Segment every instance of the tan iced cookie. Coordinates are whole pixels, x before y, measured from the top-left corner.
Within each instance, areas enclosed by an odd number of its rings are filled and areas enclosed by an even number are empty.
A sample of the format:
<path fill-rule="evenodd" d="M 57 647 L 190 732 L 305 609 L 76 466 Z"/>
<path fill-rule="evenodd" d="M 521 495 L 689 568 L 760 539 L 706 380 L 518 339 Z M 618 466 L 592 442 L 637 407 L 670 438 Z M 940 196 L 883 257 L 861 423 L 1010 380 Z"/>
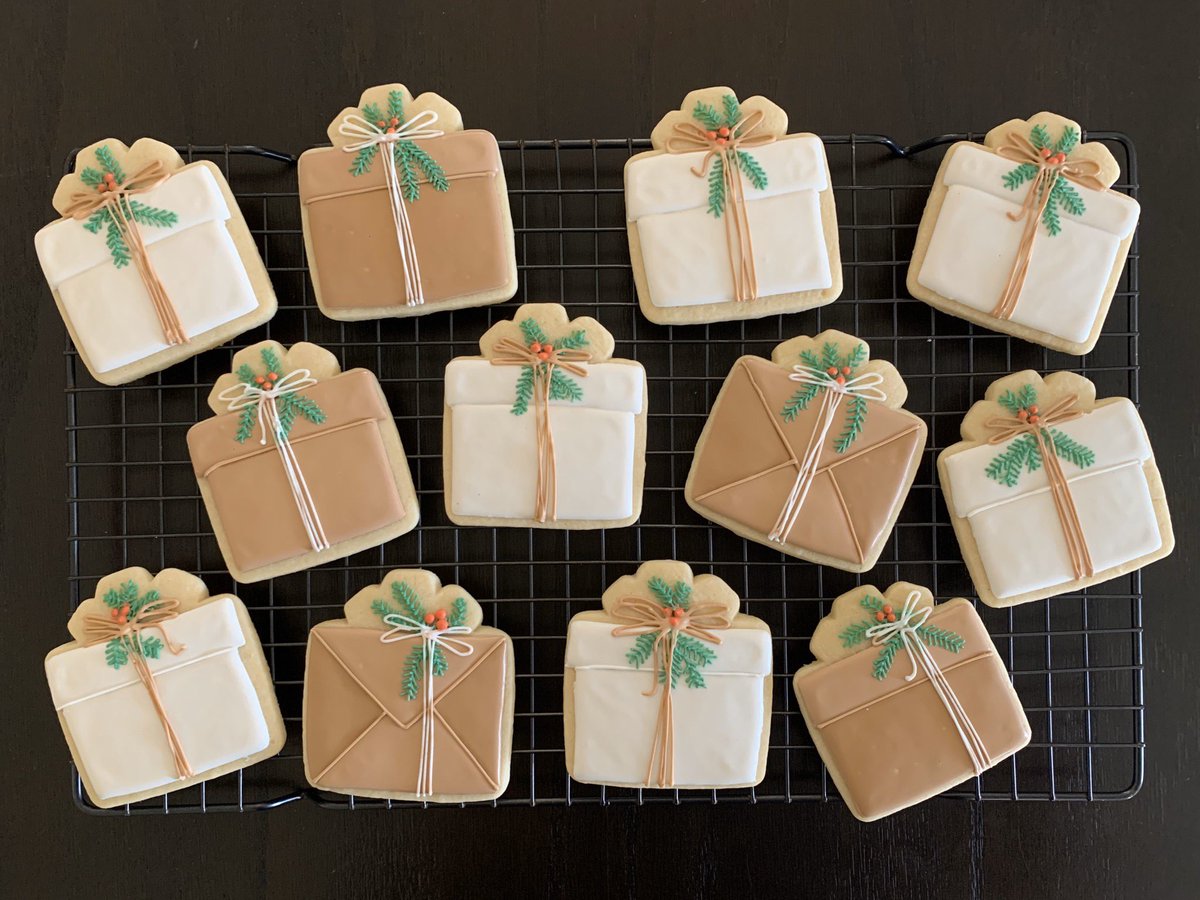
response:
<path fill-rule="evenodd" d="M 809 646 L 816 660 L 798 670 L 793 682 L 799 705 L 816 747 L 853 816 L 866 822 L 881 818 L 929 798 L 1003 761 L 1027 744 L 1031 734 L 1026 716 L 988 632 L 971 604 L 961 597 L 936 605 L 928 588 L 900 581 L 883 593 L 870 584 L 839 596 L 815 630 Z"/>
<path fill-rule="evenodd" d="M 97 381 L 117 386 L 165 369 L 270 320 L 278 304 L 255 241 L 220 169 L 203 159 L 187 164 L 171 146 L 144 137 L 129 146 L 109 137 L 78 152 L 74 171 L 60 179 L 52 204 L 62 217 L 39 230 L 34 239 L 37 255 L 64 322 L 85 366 Z"/>
<path fill-rule="evenodd" d="M 1136 200 L 1111 189 L 1121 172 L 1109 149 L 1098 143 L 1080 143 L 1081 128 L 1075 121 L 1043 111 L 1027 120 L 1013 119 L 988 131 L 983 145 L 961 140 L 948 150 L 935 179 L 917 235 L 907 279 L 909 293 L 946 313 L 1065 353 L 1081 355 L 1090 351 L 1098 340 L 1131 245 L 1140 209 Z"/>
<path fill-rule="evenodd" d="M 754 786 L 764 778 L 770 731 L 772 650 L 770 629 L 762 620 L 738 612 L 740 600 L 726 583 L 713 575 L 693 575 L 689 565 L 674 561 L 643 562 L 636 575 L 620 577 L 603 595 L 603 610 L 578 613 L 569 623 L 565 658 L 563 711 L 567 771 L 576 781 L 622 787 L 697 788 L 707 789 Z"/>
<path fill-rule="evenodd" d="M 641 310 L 648 320 L 660 324 L 685 324 L 748 319 L 804 310 L 830 303 L 841 294 L 842 282 L 835 204 L 824 146 L 816 134 L 787 134 L 788 114 L 765 97 L 755 96 L 740 103 L 730 87 L 714 87 L 690 92 L 679 109 L 666 114 L 651 133 L 653 149 L 631 157 L 625 165 L 625 197 L 631 260 Z"/>
<path fill-rule="evenodd" d="M 434 92 L 413 97 L 403 84 L 387 84 L 364 90 L 357 107 L 347 107 L 332 120 L 327 133 L 334 146 L 310 149 L 300 156 L 298 170 L 303 231 L 316 302 L 326 315 L 343 321 L 391 317 L 403 317 L 501 302 L 515 295 L 517 284 L 514 237 L 504 172 L 495 136 L 483 129 L 464 130 L 460 111 Z"/>
<path fill-rule="evenodd" d="M 638 362 L 612 357 L 614 342 L 610 333 L 592 317 L 569 319 L 562 305 L 526 303 L 517 309 L 514 319 L 498 322 L 480 338 L 481 357 L 457 357 L 447 365 L 443 435 L 443 465 L 447 516 L 458 525 L 470 525 L 580 529 L 614 528 L 631 524 L 640 516 L 645 465 L 647 390 L 645 371 Z"/>
<path fill-rule="evenodd" d="M 231 372 L 218 378 L 209 396 L 209 407 L 218 415 L 193 425 L 187 436 L 192 463 L 219 547 L 231 574 L 241 583 L 253 582 L 305 569 L 382 544 L 414 529 L 419 517 L 416 492 L 391 411 L 375 375 L 361 367 L 343 373 L 332 353 L 314 344 L 301 342 L 286 351 L 278 342 L 264 341 L 236 353 Z"/>
<path fill-rule="evenodd" d="M 1029 369 L 996 380 L 966 414 L 961 427 L 962 441 L 945 449 L 938 458 L 939 479 L 962 554 L 981 600 L 991 606 L 1013 606 L 1102 583 L 1169 555 L 1175 544 L 1165 493 L 1149 440 L 1135 406 L 1125 398 L 1096 399 L 1094 384 L 1076 373 L 1060 372 L 1043 378 Z"/>
<path fill-rule="evenodd" d="M 900 374 L 890 363 L 871 359 L 865 341 L 831 329 L 813 338 L 801 335 L 775 347 L 770 361 L 748 355 L 737 360 L 716 399 L 698 442 L 683 496 L 694 511 L 742 536 L 795 557 L 853 572 L 868 571 L 879 558 L 912 485 L 925 446 L 926 426 L 920 418 L 902 408 L 908 393 Z"/>
<path fill-rule="evenodd" d="M 211 597 L 201 579 L 177 569 L 165 569 L 153 577 L 145 568 L 131 567 L 99 579 L 95 596 L 79 604 L 67 625 L 73 640 L 46 655 L 46 673 L 59 721 L 89 800 L 100 809 L 135 803 L 222 776 L 276 755 L 287 738 L 271 678 L 255 628 L 242 602 L 230 593 Z"/>
<path fill-rule="evenodd" d="M 513 641 L 504 632 L 482 624 L 481 606 L 458 585 L 443 585 L 433 573 L 418 568 L 390 571 L 380 584 L 362 589 L 345 604 L 345 618 L 322 622 L 310 632 L 306 663 L 303 716 L 303 754 L 307 780 L 317 789 L 368 797 L 450 803 L 491 800 L 501 796 L 509 783 L 515 688 Z"/>

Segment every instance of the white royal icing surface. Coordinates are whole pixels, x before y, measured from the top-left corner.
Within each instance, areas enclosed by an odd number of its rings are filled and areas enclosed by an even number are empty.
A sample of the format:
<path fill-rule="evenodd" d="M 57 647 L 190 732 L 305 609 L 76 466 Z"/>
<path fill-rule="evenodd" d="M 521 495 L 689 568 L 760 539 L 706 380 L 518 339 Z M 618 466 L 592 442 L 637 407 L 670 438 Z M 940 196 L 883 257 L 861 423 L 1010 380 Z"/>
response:
<path fill-rule="evenodd" d="M 690 171 L 703 161 L 703 152 L 649 156 L 628 166 L 625 172 L 627 220 L 637 223 L 643 261 L 651 302 L 664 308 L 734 300 L 734 283 L 728 256 L 725 220 L 707 213 L 708 182 Z M 744 178 L 746 211 L 753 242 L 759 297 L 826 288 L 832 284 L 818 194 L 828 186 L 823 143 L 816 137 L 789 137 L 751 151 L 768 173 L 768 188 L 756 191 Z"/>
<path fill-rule="evenodd" d="M 988 464 L 1010 446 L 1010 441 L 995 445 L 982 444 L 947 458 L 945 465 L 953 498 L 955 516 L 968 517 L 993 594 L 1002 599 L 1076 580 L 1066 543 L 1043 468 L 1033 473 L 1023 472 L 1017 485 L 1009 488 L 985 475 Z M 1078 419 L 1054 427 L 1093 450 L 1096 457 L 1094 464 L 1082 470 L 1065 460 L 1061 462 L 1096 572 L 1123 564 L 1160 548 L 1163 542 L 1142 464 L 1152 455 L 1143 426 L 1132 403 L 1122 401 L 1101 407 Z"/>
<path fill-rule="evenodd" d="M 446 370 L 446 401 L 450 409 L 452 437 L 451 485 L 452 511 L 455 515 L 512 518 L 533 518 L 536 494 L 537 457 L 534 407 L 518 417 L 511 412 L 520 366 L 495 366 L 483 359 L 452 359 Z M 584 393 L 582 402 L 551 401 L 551 418 L 556 454 L 558 520 L 605 520 L 625 518 L 633 514 L 633 482 L 636 415 L 642 410 L 645 373 L 641 366 L 599 363 L 587 365 L 589 376 L 577 379 Z"/>
<path fill-rule="evenodd" d="M 1007 214 L 1019 212 L 1029 183 L 1011 191 L 1004 187 L 1003 176 L 1017 164 L 978 147 L 963 144 L 954 151 L 943 178 L 948 188 L 917 279 L 922 286 L 978 310 L 989 312 L 995 307 L 1008 280 L 1025 222 L 1011 220 Z M 1139 217 L 1139 204 L 1127 196 L 1074 185 L 1087 207 L 1082 218 L 1061 212 L 1062 233 L 1051 237 L 1040 222 L 1027 277 L 1011 320 L 1076 343 L 1085 340 L 1092 330 L 1121 242 L 1131 234 Z"/>
<path fill-rule="evenodd" d="M 138 226 L 151 261 L 186 332 L 191 338 L 254 310 L 258 302 L 235 245 L 225 225 L 230 214 L 218 184 L 205 166 L 179 171 L 160 186 L 137 196 L 139 202 L 174 211 L 180 220 L 170 228 Z M 35 235 L 35 245 L 47 282 L 57 291 L 84 352 L 97 372 L 107 372 L 167 348 L 155 311 L 133 262 L 119 269 L 113 264 L 103 233 L 86 232 L 81 221 L 66 219 L 48 224 Z"/>
<path fill-rule="evenodd" d="M 261 751 L 269 744 L 269 731 L 257 694 L 237 650 L 246 642 L 232 600 L 223 598 L 204 603 L 164 624 L 172 641 L 185 645 L 177 656 L 164 649 L 159 660 L 147 660 L 168 716 L 193 770 L 199 774 Z M 46 672 L 55 708 L 63 713 L 79 755 L 79 761 L 100 800 L 152 789 L 178 780 L 173 756 L 147 691 L 130 663 L 116 670 L 106 664 L 104 643 L 56 654 L 46 661 Z"/>
<path fill-rule="evenodd" d="M 771 634 L 759 629 L 731 629 L 721 632 L 716 661 L 703 669 L 706 688 L 693 690 L 680 683 L 673 692 L 675 786 L 680 787 L 748 784 L 756 781 L 764 720 L 763 680 L 771 671 Z M 612 636 L 613 624 L 575 619 L 569 624 L 565 665 L 575 671 L 574 700 L 574 778 L 588 782 L 620 784 L 643 783 L 646 777 L 661 700 L 660 695 L 644 696 L 655 678 L 648 668 L 633 669 L 624 658 L 635 638 Z"/>

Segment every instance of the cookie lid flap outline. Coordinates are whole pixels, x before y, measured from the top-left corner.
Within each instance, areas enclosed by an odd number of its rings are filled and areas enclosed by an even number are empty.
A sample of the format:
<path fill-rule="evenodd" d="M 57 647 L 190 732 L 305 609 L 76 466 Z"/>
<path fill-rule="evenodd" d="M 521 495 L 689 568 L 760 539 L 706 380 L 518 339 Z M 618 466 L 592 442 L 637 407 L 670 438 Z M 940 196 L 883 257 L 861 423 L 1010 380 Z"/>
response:
<path fill-rule="evenodd" d="M 364 136 L 347 132 L 345 125 L 349 122 L 371 130 L 370 126 L 384 133 L 404 133 L 406 125 L 435 130 L 444 133 L 461 132 L 463 128 L 461 113 L 452 103 L 434 92 L 425 92 L 415 97 L 404 84 L 392 83 L 367 88 L 362 92 L 357 106 L 347 106 L 331 120 L 326 132 L 334 147 L 340 149 L 362 140 Z M 367 120 L 366 115 L 378 112 L 378 118 Z"/>

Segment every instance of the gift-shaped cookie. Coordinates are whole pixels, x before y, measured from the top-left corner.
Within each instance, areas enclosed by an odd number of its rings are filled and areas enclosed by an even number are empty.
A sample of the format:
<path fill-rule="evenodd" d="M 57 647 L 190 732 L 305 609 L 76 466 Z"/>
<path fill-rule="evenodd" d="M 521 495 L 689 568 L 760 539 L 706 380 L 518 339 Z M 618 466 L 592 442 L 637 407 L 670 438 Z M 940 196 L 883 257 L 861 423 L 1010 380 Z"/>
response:
<path fill-rule="evenodd" d="M 941 486 L 963 557 L 981 600 L 992 606 L 1010 606 L 1052 596 L 1103 582 L 1167 556 L 1175 545 L 1166 498 L 1151 446 L 1135 406 L 1125 398 L 1096 399 L 1095 385 L 1080 375 L 1062 371 L 1043 379 L 1034 371 L 1022 371 L 995 381 L 965 416 L 961 428 L 962 441 L 944 450 L 937 460 Z"/>
<path fill-rule="evenodd" d="M 747 787 L 758 784 L 764 776 L 770 726 L 772 653 L 770 629 L 762 620 L 738 612 L 739 598 L 723 580 L 711 575 L 694 576 L 688 565 L 674 561 L 646 561 L 634 576 L 622 576 L 603 594 L 603 610 L 577 613 L 568 626 L 564 682 L 565 749 L 567 770 L 576 781 L 622 787 L 711 788 Z"/>
<path fill-rule="evenodd" d="M 627 225 L 633 271 L 642 313 L 654 323 L 673 324 L 749 319 L 812 308 L 831 302 L 841 294 L 842 284 L 835 205 L 823 142 L 815 134 L 787 134 L 788 115 L 772 101 L 757 95 L 740 103 L 731 88 L 716 87 L 690 92 L 679 109 L 668 113 L 651 132 L 652 149 L 629 158 L 624 170 Z"/>
<path fill-rule="evenodd" d="M 865 572 L 876 563 L 914 479 L 925 446 L 926 427 L 920 418 L 901 408 L 908 394 L 902 378 L 890 363 L 870 359 L 867 343 L 832 329 L 812 338 L 801 336 L 777 345 L 770 361 L 748 355 L 737 360 L 717 398 L 697 445 L 684 496 L 694 511 L 740 535 L 793 556 L 854 572 Z"/>
<path fill-rule="evenodd" d="M 1109 150 L 1099 143 L 1081 143 L 1081 126 L 1061 116 L 1042 111 L 1028 120 L 1013 119 L 989 131 L 982 146 L 968 141 L 956 142 L 947 152 L 935 180 L 917 236 L 907 280 L 910 294 L 951 315 L 1076 356 L 1089 352 L 1098 339 L 1128 253 L 1139 214 L 1138 202 L 1110 188 L 1119 178 L 1119 166 Z"/>
<path fill-rule="evenodd" d="M 511 639 L 504 632 L 483 625 L 480 605 L 458 585 L 445 585 L 428 570 L 393 570 L 381 582 L 357 593 L 345 606 L 345 618 L 320 623 L 310 632 L 305 675 L 303 719 L 303 752 L 306 777 L 318 789 L 361 796 L 439 802 L 459 802 L 495 799 L 508 785 L 514 708 L 514 657 Z"/>
<path fill-rule="evenodd" d="M 98 142 L 78 152 L 74 172 L 61 178 L 52 203 L 62 218 L 43 227 L 34 238 L 38 257 L 63 319 L 84 364 L 96 380 L 109 385 L 122 384 L 163 369 L 232 338 L 270 319 L 276 311 L 276 298 L 254 240 L 222 174 L 213 163 L 202 159 L 185 165 L 178 153 L 167 145 L 144 137 L 128 148 L 115 138 Z"/>
<path fill-rule="evenodd" d="M 286 733 L 260 642 L 244 605 L 233 594 L 210 597 L 203 581 L 178 569 L 164 569 L 154 577 L 144 568 L 132 567 L 99 579 L 95 596 L 79 604 L 67 627 L 74 640 L 48 653 L 45 666 L 53 702 L 85 790 L 94 805 L 105 808 L 142 801 L 232 772 L 277 754 L 283 747 Z"/>
<path fill-rule="evenodd" d="M 923 587 L 900 581 L 881 594 L 873 585 L 861 586 L 837 598 L 815 630 L 809 646 L 816 660 L 796 671 L 794 689 L 813 741 L 851 813 L 863 822 L 875 820 L 925 800 L 1003 761 L 1028 744 L 1031 734 L 1025 713 L 985 626 L 969 601 L 959 598 L 935 605 L 931 592 Z"/>
<path fill-rule="evenodd" d="M 585 317 L 569 320 L 559 304 L 524 304 L 513 319 L 498 322 L 481 337 L 481 357 L 455 357 L 446 368 L 443 461 L 447 514 L 456 524 L 589 529 L 630 525 L 640 515 L 644 470 L 647 407 L 646 374 L 636 361 L 612 358 L 614 339 L 596 320 Z"/>
<path fill-rule="evenodd" d="M 288 351 L 275 341 L 265 341 L 235 353 L 231 373 L 219 377 L 209 396 L 209 407 L 218 415 L 192 426 L 187 437 L 191 460 L 218 544 L 230 573 L 241 583 L 253 582 L 293 572 L 377 546 L 412 530 L 420 517 L 416 496 L 402 445 L 390 409 L 375 375 L 363 368 L 342 372 L 333 354 L 311 343 L 297 343 Z"/>
<path fill-rule="evenodd" d="M 299 159 L 298 172 L 303 230 L 315 297 L 322 311 L 333 319 L 348 320 L 407 316 L 499 302 L 514 296 L 517 285 L 514 239 L 505 179 L 496 138 L 485 130 L 464 130 L 460 112 L 442 97 L 428 92 L 414 98 L 402 84 L 391 84 L 366 89 L 357 106 L 344 109 L 331 123 L 327 131 L 333 146 L 307 150 Z"/>

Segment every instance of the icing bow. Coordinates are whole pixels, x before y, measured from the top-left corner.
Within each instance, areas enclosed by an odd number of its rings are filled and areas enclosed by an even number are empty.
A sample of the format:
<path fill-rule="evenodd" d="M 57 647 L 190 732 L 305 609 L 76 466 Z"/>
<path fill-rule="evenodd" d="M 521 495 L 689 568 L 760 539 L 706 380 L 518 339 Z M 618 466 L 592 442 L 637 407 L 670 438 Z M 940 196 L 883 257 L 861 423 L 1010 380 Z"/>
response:
<path fill-rule="evenodd" d="M 798 469 L 790 492 L 772 530 L 768 535 L 768 540 L 783 544 L 798 518 L 817 472 L 819 458 L 844 396 L 855 396 L 882 402 L 887 400 L 886 394 L 879 388 L 885 379 L 880 372 L 867 372 L 849 379 L 842 375 L 832 376 L 825 370 L 798 363 L 789 376 L 790 380 L 806 384 L 814 384 L 824 388 L 817 419 L 802 458 L 797 461 Z"/>
<path fill-rule="evenodd" d="M 276 399 L 282 395 L 294 393 L 318 383 L 308 369 L 300 368 L 290 372 L 273 382 L 266 382 L 262 385 L 240 382 L 225 389 L 218 394 L 218 399 L 227 403 L 227 408 L 231 413 L 257 404 L 257 418 L 261 445 L 266 445 L 268 432 L 272 436 L 299 514 L 313 551 L 326 550 L 330 545 L 323 528 L 315 503 L 279 415 Z"/>
<path fill-rule="evenodd" d="M 668 153 L 704 152 L 704 156 L 698 166 L 691 168 L 693 175 L 703 178 L 714 159 L 720 159 L 725 194 L 731 199 L 726 219 L 726 240 L 734 287 L 735 299 L 740 302 L 756 299 L 758 291 L 753 247 L 747 213 L 739 154 L 746 149 L 765 145 L 776 141 L 775 135 L 758 131 L 765 117 L 763 111 L 755 111 L 740 118 L 735 125 L 716 131 L 705 130 L 692 121 L 676 123 L 665 146 Z"/>
<path fill-rule="evenodd" d="M 165 735 L 174 760 L 177 776 L 181 779 L 190 777 L 194 774 L 179 737 L 169 718 L 155 680 L 143 653 L 141 635 L 142 631 L 157 630 L 170 654 L 177 655 L 185 649 L 184 645 L 172 641 L 163 625 L 179 615 L 179 601 L 171 599 L 158 599 L 147 602 L 131 617 L 126 610 L 111 609 L 109 616 L 87 615 L 84 620 L 85 639 L 81 643 L 86 647 L 117 640 L 121 642 L 137 676 L 145 687 Z"/>
<path fill-rule="evenodd" d="M 895 621 L 887 621 L 871 626 L 865 633 L 875 646 L 881 646 L 898 637 L 912 664 L 912 670 L 905 678 L 909 683 L 916 678 L 919 670 L 924 671 L 932 687 L 948 713 L 963 743 L 976 775 L 987 769 L 991 762 L 991 757 L 982 739 L 931 652 L 922 641 L 917 633 L 932 613 L 932 606 L 917 607 L 923 597 L 919 591 L 911 591 Z"/>
<path fill-rule="evenodd" d="M 388 613 L 382 620 L 392 628 L 379 637 L 382 643 L 395 643 L 418 638 L 422 643 L 422 661 L 424 668 L 424 687 L 422 691 L 422 726 L 421 749 L 416 794 L 419 798 L 433 794 L 435 736 L 434 731 L 434 648 L 439 647 L 460 657 L 471 656 L 474 651 L 474 646 L 453 636 L 471 634 L 473 628 L 463 625 L 446 627 L 440 630 L 434 626 L 398 613 Z"/>
<path fill-rule="evenodd" d="M 1011 161 L 1036 166 L 1037 172 L 1030 184 L 1019 211 L 1007 214 L 1010 220 L 1025 222 L 1012 268 L 1005 286 L 992 312 L 993 317 L 1008 319 L 1013 315 L 1029 270 L 1034 243 L 1043 212 L 1051 201 L 1059 176 L 1068 179 L 1082 186 L 1103 191 L 1108 186 L 1097 177 L 1101 171 L 1101 165 L 1095 160 L 1078 158 L 1071 159 L 1062 153 L 1043 153 L 1023 134 L 1013 131 L 1007 134 L 1003 143 L 995 148 L 996 154 Z"/>
<path fill-rule="evenodd" d="M 101 209 L 107 210 L 110 221 L 129 250 L 139 275 L 152 303 L 166 343 L 170 346 L 186 343 L 188 339 L 175 309 L 150 260 L 140 231 L 133 219 L 134 212 L 130 205 L 132 196 L 154 189 L 170 178 L 171 174 L 159 159 L 147 163 L 120 182 L 107 178 L 91 190 L 72 192 L 62 215 L 84 222 Z"/>
<path fill-rule="evenodd" d="M 657 762 L 659 787 L 672 787 L 674 783 L 674 740 L 672 686 L 677 637 L 682 634 L 713 644 L 721 644 L 721 638 L 715 631 L 729 629 L 731 625 L 725 605 L 717 603 L 698 604 L 688 607 L 665 607 L 654 601 L 639 597 L 625 597 L 616 602 L 611 612 L 612 618 L 622 624 L 611 631 L 614 637 L 657 634 L 653 645 L 651 668 L 653 684 L 642 696 L 652 696 L 662 685 L 662 694 L 645 782 L 650 785 Z"/>
<path fill-rule="evenodd" d="M 1035 405 L 1028 410 L 1023 409 L 1015 416 L 997 416 L 989 419 L 983 424 L 996 432 L 987 441 L 993 446 L 1025 433 L 1033 436 L 1046 475 L 1049 488 L 1061 526 L 1076 579 L 1092 576 L 1095 571 L 1077 509 L 1049 430 L 1051 426 L 1064 423 L 1081 417 L 1084 413 L 1077 405 L 1078 395 L 1070 394 L 1060 398 L 1043 411 Z"/>
<path fill-rule="evenodd" d="M 354 153 L 368 146 L 380 146 L 385 180 L 403 270 L 407 306 L 415 306 L 424 304 L 423 288 L 413 235 L 397 171 L 393 145 L 400 141 L 429 139 L 444 136 L 444 131 L 432 127 L 438 120 L 438 112 L 426 109 L 397 126 L 381 127 L 356 113 L 351 113 L 344 116 L 338 126 L 338 133 L 354 140 L 340 148 L 345 152 Z"/>
<path fill-rule="evenodd" d="M 557 517 L 557 480 L 555 446 L 550 418 L 550 393 L 553 369 L 557 366 L 578 377 L 587 377 L 588 371 L 583 364 L 591 361 L 591 353 L 578 349 L 559 349 L 550 344 L 525 345 L 505 337 L 496 343 L 490 363 L 499 366 L 527 366 L 532 370 L 537 446 L 537 483 L 535 499 L 535 517 L 538 522 L 545 522 L 548 516 L 553 522 Z"/>

